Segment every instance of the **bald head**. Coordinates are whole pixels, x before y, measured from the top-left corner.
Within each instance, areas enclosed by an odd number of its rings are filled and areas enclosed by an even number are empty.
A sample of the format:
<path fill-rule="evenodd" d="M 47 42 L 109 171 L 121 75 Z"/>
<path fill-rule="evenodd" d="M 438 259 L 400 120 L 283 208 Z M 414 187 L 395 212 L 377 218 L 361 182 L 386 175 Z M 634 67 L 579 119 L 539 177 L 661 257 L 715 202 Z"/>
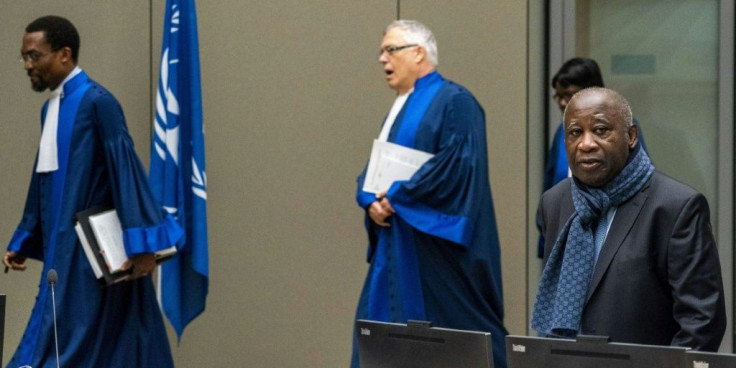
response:
<path fill-rule="evenodd" d="M 583 98 L 590 95 L 598 95 L 607 100 L 611 103 L 612 107 L 617 113 L 624 123 L 626 127 L 630 127 L 633 123 L 633 117 L 630 105 L 626 99 L 619 93 L 613 90 L 601 87 L 591 87 L 580 90 L 570 99 L 570 105 L 576 97 Z M 563 121 L 567 113 L 567 107 L 563 114 Z"/>

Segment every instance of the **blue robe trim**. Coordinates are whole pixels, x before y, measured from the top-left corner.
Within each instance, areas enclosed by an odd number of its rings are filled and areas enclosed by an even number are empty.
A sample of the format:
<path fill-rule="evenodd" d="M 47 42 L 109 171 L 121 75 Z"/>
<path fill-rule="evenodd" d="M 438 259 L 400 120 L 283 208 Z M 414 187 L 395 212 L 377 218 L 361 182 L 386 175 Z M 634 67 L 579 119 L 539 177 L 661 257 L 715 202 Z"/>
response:
<path fill-rule="evenodd" d="M 41 260 L 43 259 L 43 254 L 38 252 L 38 254 L 27 252 L 22 251 L 26 249 L 30 249 L 33 247 L 24 247 L 24 244 L 28 242 L 32 242 L 33 235 L 29 232 L 24 230 L 16 229 L 12 237 L 9 245 L 7 249 L 9 251 L 20 253 L 26 257 Z"/>
<path fill-rule="evenodd" d="M 411 94 L 406 103 L 400 124 L 401 128 L 394 142 L 407 147 L 414 148 L 416 133 L 419 124 L 432 100 L 444 83 L 444 79 L 439 73 L 435 71 L 416 81 L 414 90 Z M 359 205 L 364 208 L 366 208 L 377 199 L 374 194 L 359 190 L 356 198 Z M 399 122 L 399 115 L 395 120 Z"/>
<path fill-rule="evenodd" d="M 53 230 L 58 228 L 62 208 L 63 196 L 66 180 L 72 134 L 72 130 L 74 127 L 75 118 L 83 96 L 91 86 L 88 82 L 89 80 L 86 73 L 82 72 L 65 83 L 63 87 L 64 91 L 63 103 L 60 107 L 58 119 L 59 123 L 57 134 L 58 164 L 58 170 L 54 171 L 50 173 L 51 177 L 52 193 L 50 206 L 54 214 L 52 225 Z M 52 245 L 48 247 L 48 256 L 53 261 L 56 249 L 56 237 L 58 233 L 52 230 L 49 242 Z M 48 269 L 56 268 L 53 262 L 44 262 L 44 276 Z"/>
<path fill-rule="evenodd" d="M 162 224 L 149 227 L 145 227 L 131 228 L 124 230 L 123 235 L 126 254 L 132 255 L 155 252 L 168 248 L 173 245 L 184 235 L 183 231 L 171 214 L 167 214 Z"/>
<path fill-rule="evenodd" d="M 421 78 L 392 127 L 387 140 L 395 143 L 401 139 L 403 144 L 435 155 L 416 172 L 410 180 L 393 183 L 386 195 L 396 212 L 390 219 L 390 228 L 381 227 L 372 222 L 366 213 L 365 221 L 369 242 L 367 256 L 370 266 L 356 312 L 356 318 L 404 323 L 409 318 L 427 320 L 440 327 L 492 332 L 495 366 L 505 368 L 505 335 L 498 235 L 489 181 L 484 112 L 471 93 L 461 86 L 445 80 L 422 113 L 418 123 L 405 126 L 406 118 L 416 114 L 410 110 L 419 103 L 413 100 L 429 84 Z M 366 169 L 358 178 L 356 200 L 364 210 L 375 200 L 375 196 L 361 191 Z M 359 367 L 355 342 L 351 367 Z M 403 132 L 404 128 L 414 132 L 412 140 Z M 435 74 L 427 78 L 438 80 L 440 76 Z"/>
<path fill-rule="evenodd" d="M 569 168 L 564 141 L 564 131 L 563 124 L 560 124 L 555 133 L 546 166 L 543 187 L 543 191 L 546 191 L 556 184 L 568 177 Z"/>
<path fill-rule="evenodd" d="M 61 366 L 99 366 L 121 368 L 130 366 L 173 367 L 169 345 L 150 276 L 102 288 L 95 278 L 74 231 L 74 213 L 96 206 L 113 206 L 118 210 L 123 230 L 136 229 L 147 234 L 147 241 L 177 239 L 177 227 L 169 226 L 159 206 L 152 198 L 143 167 L 134 152 L 120 105 L 112 95 L 82 72 L 64 84 L 64 96 L 61 101 L 57 141 L 59 152 L 59 170 L 49 173 L 36 173 L 34 166 L 23 216 L 8 248 L 44 261 L 39 284 L 39 292 L 25 332 L 8 367 L 27 365 L 35 367 L 56 366 L 50 292 L 46 278 L 47 270 L 55 268 L 59 276 L 56 286 L 57 317 L 66 323 L 58 325 L 59 340 L 66 342 L 60 352 Z M 131 249 L 151 249 L 152 244 Z M 48 106 L 43 106 L 42 121 Z M 156 249 L 170 244 L 155 244 Z"/>
<path fill-rule="evenodd" d="M 366 282 L 368 295 L 366 313 L 361 318 L 383 321 L 405 321 L 409 319 L 422 320 L 426 319 L 421 286 L 418 273 L 412 275 L 412 271 L 418 271 L 417 258 L 411 228 L 396 215 L 390 220 L 391 227 L 379 229 L 380 233 L 370 274 Z M 394 277 L 391 273 L 397 273 L 399 277 Z"/>
<path fill-rule="evenodd" d="M 424 116 L 428 107 L 445 81 L 439 73 L 435 71 L 416 81 L 414 89 L 406 103 L 407 105 L 404 111 L 403 117 L 400 121 L 400 129 L 394 143 L 411 148 L 415 148 L 416 133 L 420 122 Z"/>
<path fill-rule="evenodd" d="M 416 252 L 412 231 L 409 223 L 405 221 L 406 217 L 397 208 L 397 215 L 390 218 L 391 228 L 380 229 L 374 261 L 376 265 L 368 282 L 369 301 L 367 318 L 377 320 L 392 320 L 405 321 L 409 319 L 425 320 L 424 306 Z M 433 72 L 417 81 L 403 111 L 402 117 L 395 126 L 400 127 L 394 143 L 413 148 L 417 129 L 430 104 L 445 81 L 438 72 Z M 396 284 L 391 281 L 393 272 L 397 273 Z M 397 298 L 399 303 L 390 299 Z M 395 182 L 392 187 L 401 184 Z"/>
<path fill-rule="evenodd" d="M 372 202 L 376 201 L 376 197 L 375 194 L 366 192 L 361 190 L 357 193 L 356 199 L 360 207 L 367 209 L 367 208 Z M 370 220 L 368 217 L 366 220 Z"/>
<path fill-rule="evenodd" d="M 433 209 L 426 205 L 414 201 L 408 196 L 406 192 L 400 190 L 404 182 L 399 182 L 394 184 L 387 194 L 391 201 L 392 206 L 410 225 L 423 232 L 445 239 L 463 246 L 468 247 L 474 232 L 467 216 L 457 216 L 449 215 Z"/>
<path fill-rule="evenodd" d="M 80 73 L 63 85 L 64 95 L 60 106 L 58 119 L 59 123 L 57 134 L 58 167 L 56 171 L 40 175 L 50 175 L 52 191 L 50 207 L 54 214 L 52 224 L 55 230 L 58 226 L 62 204 L 62 198 L 69 158 L 69 150 L 71 138 L 71 133 L 75 119 L 82 97 L 89 87 L 86 74 Z M 27 329 L 20 344 L 18 359 L 22 364 L 31 365 L 37 346 L 42 325 L 42 318 L 47 317 L 40 313 L 36 313 L 32 315 Z M 56 268 L 53 261 L 56 249 L 57 231 L 52 231 L 49 237 L 49 246 L 45 247 L 45 254 L 50 261 L 44 262 L 42 275 L 46 275 L 48 270 Z M 37 305 L 43 305 L 47 303 L 49 285 L 41 281 L 39 296 L 37 300 Z M 48 106 L 48 101 L 45 106 L 42 121 L 44 121 Z"/>

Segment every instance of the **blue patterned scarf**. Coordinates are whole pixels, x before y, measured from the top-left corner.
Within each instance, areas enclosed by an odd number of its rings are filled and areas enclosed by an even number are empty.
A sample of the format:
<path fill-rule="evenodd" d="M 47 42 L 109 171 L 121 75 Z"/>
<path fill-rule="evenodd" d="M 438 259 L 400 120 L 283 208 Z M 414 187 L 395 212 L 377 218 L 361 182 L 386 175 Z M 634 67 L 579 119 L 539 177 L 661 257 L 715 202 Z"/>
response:
<path fill-rule="evenodd" d="M 616 207 L 630 199 L 642 188 L 652 175 L 654 168 L 646 152 L 639 144 L 631 154 L 632 158 L 618 175 L 602 188 L 589 188 L 575 179 L 570 181 L 575 212 L 566 223 L 559 233 L 543 271 L 538 290 L 532 321 L 532 328 L 544 335 L 567 337 L 574 337 L 580 329 L 581 317 L 595 265 L 595 251 L 594 232 L 600 218 L 605 215 L 610 208 Z"/>

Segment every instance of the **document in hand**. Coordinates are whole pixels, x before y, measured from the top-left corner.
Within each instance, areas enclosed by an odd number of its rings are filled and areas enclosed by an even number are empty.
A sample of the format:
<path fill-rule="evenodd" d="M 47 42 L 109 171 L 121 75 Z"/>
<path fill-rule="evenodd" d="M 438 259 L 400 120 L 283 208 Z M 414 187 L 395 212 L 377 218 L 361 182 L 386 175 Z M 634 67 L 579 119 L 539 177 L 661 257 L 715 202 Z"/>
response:
<path fill-rule="evenodd" d="M 122 226 L 115 210 L 107 208 L 92 208 L 76 214 L 77 221 L 75 229 L 96 278 L 101 280 L 107 285 L 128 279 L 130 270 L 122 270 L 128 259 L 124 246 Z M 161 263 L 176 254 L 176 247 L 172 246 L 154 254 L 157 263 Z"/>
<path fill-rule="evenodd" d="M 409 180 L 423 164 L 434 156 L 432 154 L 403 146 L 389 142 L 374 140 L 370 159 L 364 181 L 363 190 L 370 193 L 378 193 L 388 190 L 394 181 Z"/>

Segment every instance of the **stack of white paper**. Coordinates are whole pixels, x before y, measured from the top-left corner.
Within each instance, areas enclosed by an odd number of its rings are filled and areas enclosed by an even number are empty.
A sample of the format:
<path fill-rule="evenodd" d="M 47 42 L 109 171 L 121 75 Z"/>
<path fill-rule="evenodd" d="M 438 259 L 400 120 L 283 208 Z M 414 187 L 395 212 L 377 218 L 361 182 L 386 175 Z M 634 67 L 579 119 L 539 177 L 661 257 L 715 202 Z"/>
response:
<path fill-rule="evenodd" d="M 363 187 L 363 191 L 371 193 L 379 193 L 388 190 L 394 181 L 409 180 L 423 164 L 435 155 L 389 142 L 374 140 L 371 155 L 366 174 Z"/>

